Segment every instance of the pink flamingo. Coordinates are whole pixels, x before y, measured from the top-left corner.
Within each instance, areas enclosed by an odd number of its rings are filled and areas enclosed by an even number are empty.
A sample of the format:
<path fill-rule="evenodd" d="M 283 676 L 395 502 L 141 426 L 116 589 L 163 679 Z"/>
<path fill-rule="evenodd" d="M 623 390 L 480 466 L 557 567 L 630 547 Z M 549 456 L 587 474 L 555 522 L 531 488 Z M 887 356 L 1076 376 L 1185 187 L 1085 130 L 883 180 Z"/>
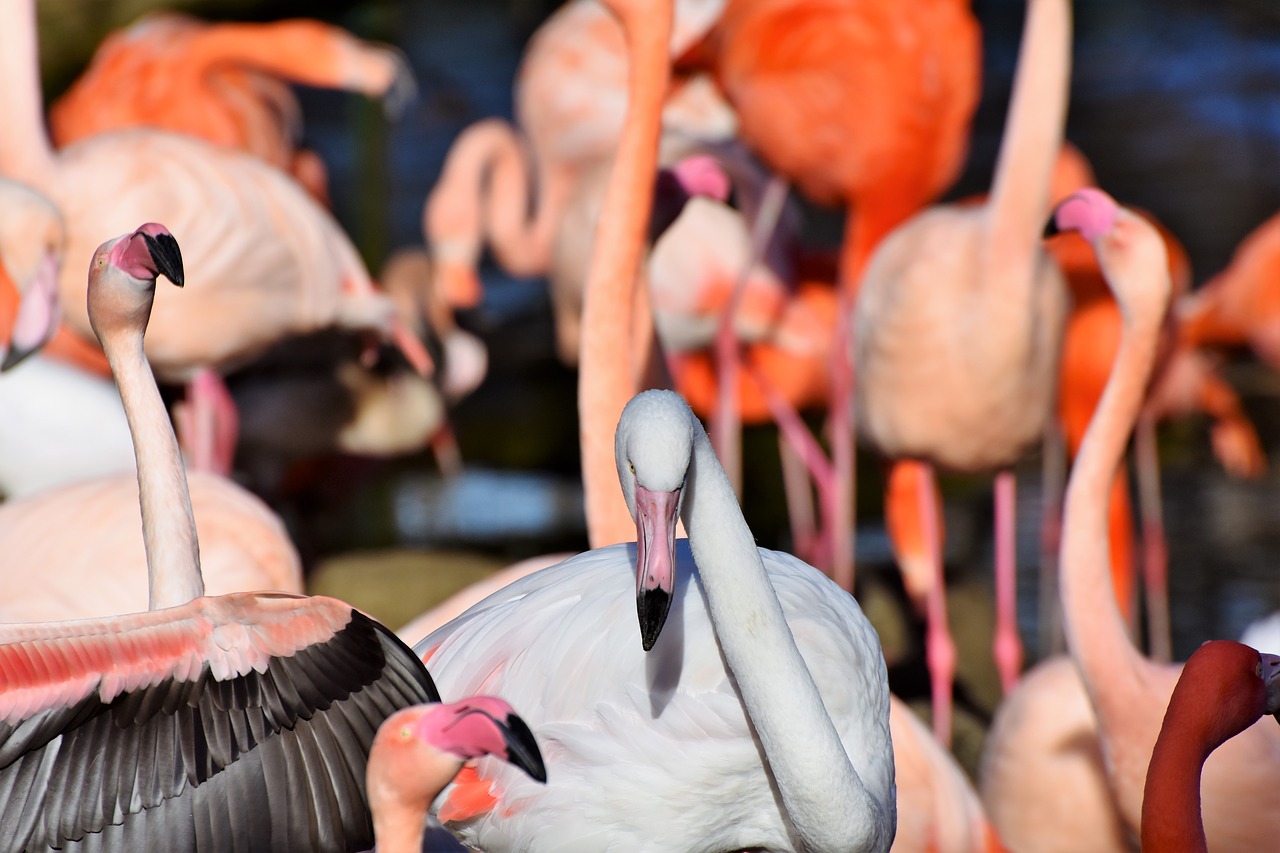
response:
<path fill-rule="evenodd" d="M 1014 617 L 1014 479 L 1009 467 L 1042 436 L 1050 417 L 1067 303 L 1062 277 L 1041 246 L 1037 224 L 1048 211 L 1050 180 L 1065 121 L 1070 68 L 1070 8 L 1061 0 L 1033 0 L 1029 4 L 1013 91 L 990 198 L 985 204 L 933 208 L 911 219 L 881 241 L 868 263 L 855 306 L 855 370 L 861 434 L 896 463 L 920 469 L 927 488 L 921 490 L 921 516 L 933 528 L 926 533 L 933 584 L 928 605 L 927 659 L 931 674 L 935 734 L 948 743 L 955 650 L 947 625 L 933 465 L 961 471 L 996 471 L 996 570 L 997 612 L 995 655 L 1005 690 L 1012 689 L 1021 666 L 1021 646 Z"/>
<path fill-rule="evenodd" d="M 23 178 L 57 203 L 67 228 L 67 256 L 87 257 L 104 236 L 120 232 L 141 219 L 162 218 L 184 236 L 195 271 L 188 300 L 158 299 L 152 333 L 147 339 L 148 355 L 160 377 L 172 381 L 188 381 L 202 368 L 225 369 L 250 359 L 280 337 L 334 325 L 391 335 L 420 372 L 431 364 L 423 347 L 395 316 L 389 301 L 377 292 L 355 250 L 336 222 L 289 178 L 255 158 L 180 135 L 141 129 L 97 135 L 54 153 L 43 126 L 37 62 L 34 0 L 3 0 L 6 26 L 0 36 L 0 105 L 9 118 L 0 129 L 0 173 Z M 66 322 L 83 337 L 93 339 L 81 297 L 84 284 L 75 272 L 65 268 L 60 279 Z"/>
<path fill-rule="evenodd" d="M 1126 849 L 1139 832 L 1144 783 L 1163 712 L 1183 667 L 1152 662 L 1135 650 L 1117 606 L 1108 576 L 1106 497 L 1143 399 L 1170 290 L 1166 257 L 1161 239 L 1148 222 L 1099 191 L 1086 188 L 1058 207 L 1054 219 L 1057 229 L 1080 231 L 1093 245 L 1105 275 L 1123 309 L 1123 338 L 1104 394 L 1075 462 L 1066 496 L 1059 579 L 1070 660 L 1054 659 L 1038 665 L 1002 705 L 989 735 L 983 761 L 983 797 L 999 830 L 1013 850 L 1054 850 L 1055 840 L 1108 827 L 1112 838 L 1091 837 L 1091 850 Z M 1211 849 L 1224 851 L 1265 849 L 1280 830 L 1280 775 L 1273 763 L 1256 760 L 1280 749 L 1280 728 L 1255 724 L 1216 750 L 1205 765 L 1202 783 L 1205 828 Z M 1072 796 L 1065 803 L 1059 787 L 1065 776 L 1053 775 L 1053 794 L 1034 780 L 1057 766 L 1069 771 Z M 1064 725 L 1056 710 L 1083 703 L 1085 714 L 1073 713 Z M 1082 791 L 1102 811 L 1086 813 L 1079 808 Z"/>
<path fill-rule="evenodd" d="M 379 853 L 420 853 L 424 848 L 425 829 L 431 802 L 470 760 L 490 756 L 518 767 L 537 782 L 547 781 L 543 758 L 527 725 L 502 698 L 477 696 L 454 703 L 419 705 L 397 711 L 382 722 L 368 755 L 366 782 Z"/>
<path fill-rule="evenodd" d="M 1207 853 L 1208 849 L 1201 811 L 1201 776 L 1207 756 L 1229 739 L 1251 727 L 1264 715 L 1280 716 L 1280 658 L 1231 641 L 1219 640 L 1205 643 L 1187 660 L 1174 688 L 1148 767 L 1143 797 L 1141 829 L 1142 849 L 1148 853 Z"/>
<path fill-rule="evenodd" d="M 109 34 L 97 48 L 86 70 L 50 108 L 49 121 L 54 143 L 60 147 L 102 132 L 140 126 L 168 129 L 251 153 L 296 178 L 316 199 L 327 205 L 327 176 L 324 164 L 314 152 L 297 147 L 302 125 L 300 105 L 286 83 L 358 91 L 373 97 L 388 97 L 388 110 L 398 110 L 413 92 L 412 74 L 400 53 L 389 47 L 362 42 L 343 30 L 318 21 L 299 19 L 260 23 L 207 23 L 186 15 L 161 10 Z"/>
<path fill-rule="evenodd" d="M 378 724 L 395 709 L 440 698 L 420 662 L 387 630 L 340 601 L 267 592 L 205 597 L 194 524 L 178 447 L 145 357 L 142 338 L 159 273 L 178 283 L 184 279 L 177 242 L 163 226 L 151 224 L 101 245 L 89 264 L 89 314 L 115 373 L 135 440 L 151 610 L 122 617 L 0 627 L 0 746 L 8 757 L 0 773 L 0 824 L 14 849 L 62 848 L 66 842 L 96 835 L 104 847 L 118 849 L 350 849 L 373 842 L 361 772 Z M 92 802 L 80 798 L 91 766 Z"/>

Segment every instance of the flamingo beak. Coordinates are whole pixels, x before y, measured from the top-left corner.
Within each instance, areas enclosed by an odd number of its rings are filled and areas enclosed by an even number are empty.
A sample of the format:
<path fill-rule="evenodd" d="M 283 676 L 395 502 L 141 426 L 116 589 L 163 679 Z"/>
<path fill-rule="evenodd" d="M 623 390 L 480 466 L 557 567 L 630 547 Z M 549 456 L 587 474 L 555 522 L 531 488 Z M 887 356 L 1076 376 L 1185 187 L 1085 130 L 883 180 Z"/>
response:
<path fill-rule="evenodd" d="M 668 615 L 674 590 L 675 536 L 681 493 L 680 488 L 669 491 L 652 491 L 637 483 L 635 487 L 635 503 L 637 531 L 637 607 L 643 647 L 646 652 L 651 650 L 656 642 Z"/>
<path fill-rule="evenodd" d="M 162 230 L 154 235 L 139 229 L 154 262 L 158 273 L 166 276 L 174 284 L 180 287 L 184 286 L 184 273 L 182 259 L 177 240 L 166 230 Z"/>
<path fill-rule="evenodd" d="M 54 335 L 60 316 L 58 281 L 59 263 L 51 251 L 45 257 L 31 280 L 18 308 L 14 321 L 9 348 L 0 366 L 0 373 L 14 367 L 45 344 Z"/>
<path fill-rule="evenodd" d="M 1280 656 L 1267 653 L 1261 653 L 1262 676 L 1266 692 L 1265 714 L 1271 714 L 1280 724 Z"/>
<path fill-rule="evenodd" d="M 506 760 L 526 773 L 535 780 L 545 784 L 547 777 L 545 765 L 532 731 L 520 716 L 512 713 L 503 720 L 494 720 L 502 734 L 507 750 Z"/>

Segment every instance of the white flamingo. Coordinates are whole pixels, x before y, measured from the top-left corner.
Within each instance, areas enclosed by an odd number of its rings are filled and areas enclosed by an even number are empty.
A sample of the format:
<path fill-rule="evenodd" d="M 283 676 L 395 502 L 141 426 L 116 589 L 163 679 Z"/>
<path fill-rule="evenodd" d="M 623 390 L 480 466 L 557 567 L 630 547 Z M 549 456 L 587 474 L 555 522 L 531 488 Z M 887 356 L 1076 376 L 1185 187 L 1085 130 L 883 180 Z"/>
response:
<path fill-rule="evenodd" d="M 638 543 L 598 548 L 511 584 L 423 640 L 416 648 L 447 695 L 499 692 L 524 710 L 547 760 L 548 785 L 536 785 L 488 759 L 462 774 L 437 802 L 439 817 L 467 843 L 489 850 L 723 851 L 728 850 L 885 851 L 894 839 L 896 812 L 886 669 L 877 636 L 854 599 L 817 570 L 790 555 L 757 548 L 703 428 L 678 394 L 651 390 L 635 397 L 625 409 L 614 441 L 619 475 L 637 526 Z M 674 530 L 679 513 L 691 538 L 677 543 Z M 646 654 L 629 612 L 638 605 Z"/>

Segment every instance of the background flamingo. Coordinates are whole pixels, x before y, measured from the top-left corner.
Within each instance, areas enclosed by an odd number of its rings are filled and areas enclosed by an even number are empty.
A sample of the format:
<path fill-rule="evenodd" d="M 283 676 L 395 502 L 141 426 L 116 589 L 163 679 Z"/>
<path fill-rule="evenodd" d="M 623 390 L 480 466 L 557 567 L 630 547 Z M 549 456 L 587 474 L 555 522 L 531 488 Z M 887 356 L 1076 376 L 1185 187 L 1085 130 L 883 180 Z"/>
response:
<path fill-rule="evenodd" d="M 390 632 L 337 600 L 270 593 L 204 597 L 195 528 L 177 444 L 143 353 L 142 338 L 158 273 L 181 284 L 183 266 L 176 242 L 163 226 L 150 224 L 101 246 L 90 263 L 89 312 L 115 374 L 135 440 L 151 611 L 106 619 L 10 626 L 0 631 L 0 671 L 7 688 L 0 696 L 0 739 L 11 757 L 0 772 L 0 788 L 11 792 L 0 806 L 0 818 L 15 849 L 57 846 L 98 832 L 105 846 L 127 848 L 288 849 L 296 838 L 309 838 L 314 849 L 344 850 L 373 841 L 360 773 L 377 725 L 397 707 L 439 699 L 427 673 Z M 111 772 L 94 787 L 102 794 L 90 805 L 65 792 L 82 790 L 85 763 Z M 193 748 L 176 756 L 169 747 L 180 731 Z M 279 799 L 286 774 L 292 791 L 305 790 L 302 798 Z M 22 784 L 41 767 L 48 784 Z"/>
<path fill-rule="evenodd" d="M 710 68 L 740 120 L 740 135 L 770 167 L 796 184 L 811 200 L 848 208 L 839 270 L 846 309 L 851 304 L 871 252 L 885 234 L 939 194 L 955 179 L 967 148 L 969 121 L 978 100 L 980 32 L 965 0 L 936 0 L 927 4 L 848 3 L 831 0 L 735 0 L 727 5 L 715 29 L 683 58 L 686 65 Z M 823 516 L 836 578 L 851 589 L 853 569 L 852 523 L 853 437 L 846 413 L 851 397 L 851 378 L 844 357 L 849 337 L 843 310 L 837 324 L 833 366 L 832 449 L 834 472 L 823 474 Z"/>
<path fill-rule="evenodd" d="M 1070 72 L 1070 8 L 1057 0 L 1035 0 L 1028 7 L 1017 72 L 989 200 L 981 206 L 935 207 L 913 218 L 880 243 L 866 269 L 855 308 L 855 366 L 860 433 L 897 465 L 913 465 L 926 482 L 920 513 L 930 525 L 938 521 L 932 473 L 920 463 L 971 472 L 996 469 L 996 561 L 997 611 L 995 654 L 1004 688 L 1010 690 L 1021 667 L 1021 645 L 1014 618 L 1013 516 L 1014 484 L 1009 466 L 1042 437 L 1051 412 L 1066 304 L 1061 274 L 1041 249 L 1037 224 L 1047 212 L 1053 160 L 1063 136 Z M 935 734 L 949 743 L 951 690 L 956 654 L 948 629 L 942 580 L 932 587 L 928 608 L 927 658 L 931 675 Z M 927 535 L 931 575 L 942 579 L 940 534 Z"/>
<path fill-rule="evenodd" d="M 1144 395 L 1169 294 L 1168 269 L 1162 241 L 1150 224 L 1097 190 L 1082 190 L 1057 209 L 1057 228 L 1078 230 L 1092 243 L 1125 318 L 1124 335 L 1108 385 L 1077 459 L 1068 486 L 1060 566 L 1060 585 L 1071 661 L 1056 659 L 1040 664 L 1004 703 L 991 730 L 983 760 L 983 798 L 1000 833 L 1015 850 L 1049 849 L 1070 830 L 1111 824 L 1121 836 L 1095 849 L 1124 849 L 1138 831 L 1146 769 L 1166 705 L 1181 667 L 1161 665 L 1142 657 L 1131 643 L 1108 580 L 1105 500 Z M 1215 752 L 1205 767 L 1202 789 L 1206 831 L 1214 850 L 1249 850 L 1272 835 L 1273 765 L 1255 759 L 1276 749 L 1280 734 L 1273 726 L 1253 726 Z M 1077 810 L 1057 811 L 1062 798 L 1038 801 L 1033 777 L 1058 762 L 1072 768 L 1076 787 L 1097 792 L 1097 800 L 1111 804 L 1118 819 L 1107 821 Z M 1056 717 L 1038 712 L 1047 702 L 1055 708 L 1074 704 L 1083 693 L 1096 716 L 1097 738 L 1089 725 L 1065 725 Z"/>
<path fill-rule="evenodd" d="M 328 203 L 326 166 L 316 153 L 298 146 L 302 131 L 301 108 L 287 83 L 352 90 L 374 97 L 386 97 L 388 110 L 398 112 L 414 92 L 412 75 L 403 57 L 391 47 L 363 42 L 339 28 L 315 20 L 299 19 L 261 23 L 207 23 L 183 14 L 162 11 L 150 13 L 129 26 L 111 33 L 100 43 L 84 72 L 50 108 L 49 121 L 53 141 L 59 148 L 101 132 L 141 126 L 174 130 L 256 155 L 277 168 L 292 174 L 319 202 Z"/>

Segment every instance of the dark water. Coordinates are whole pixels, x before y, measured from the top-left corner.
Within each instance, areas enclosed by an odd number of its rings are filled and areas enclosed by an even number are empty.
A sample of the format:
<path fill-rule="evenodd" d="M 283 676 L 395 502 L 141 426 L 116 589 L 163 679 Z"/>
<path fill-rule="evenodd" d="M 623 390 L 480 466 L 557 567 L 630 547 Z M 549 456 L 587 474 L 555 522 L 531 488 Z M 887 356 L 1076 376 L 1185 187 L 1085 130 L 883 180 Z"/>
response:
<path fill-rule="evenodd" d="M 1092 160 L 1101 183 L 1123 201 L 1153 210 L 1186 243 L 1199 283 L 1224 266 L 1239 238 L 1280 207 L 1280 8 L 1268 2 L 1094 0 L 1076 3 L 1075 65 L 1068 135 Z M 406 460 L 383 469 L 352 499 L 326 507 L 322 550 L 402 542 L 422 546 L 448 541 L 528 553 L 581 542 L 580 509 L 573 496 L 577 461 L 574 378 L 552 358 L 550 316 L 541 282 L 515 282 L 488 268 L 486 304 L 462 321 L 488 340 L 492 364 L 490 379 L 455 414 L 463 455 L 478 471 L 461 484 L 442 486 L 425 459 Z M 472 120 L 511 113 L 511 83 L 525 39 L 553 3 L 473 2 L 382 2 L 349 7 L 331 17 L 363 35 L 392 41 L 404 50 L 418 76 L 420 95 L 398 122 L 388 125 L 373 104 L 331 93 L 303 92 L 308 140 L 329 161 L 336 211 L 374 268 L 395 247 L 420 243 L 420 209 L 454 135 Z M 1171 541 L 1175 654 L 1185 657 L 1203 638 L 1236 635 L 1246 622 L 1280 605 L 1280 587 L 1273 578 L 1273 555 L 1280 554 L 1280 495 L 1274 475 L 1253 484 L 1229 481 L 1211 462 L 1203 423 L 1191 422 L 1161 433 L 1167 461 L 1164 490 Z M 953 194 L 986 190 L 1001 130 L 1024 6 L 1015 0 L 976 0 L 975 9 L 985 31 L 984 96 L 975 121 L 970 163 Z M 949 567 L 959 576 L 985 577 L 989 564 L 989 483 L 977 480 L 946 483 L 952 528 Z M 748 436 L 748 515 L 762 544 L 786 546 L 772 433 L 757 430 Z M 1028 464 L 1020 489 L 1023 632 L 1035 638 L 1036 566 L 1039 556 L 1037 464 Z M 858 560 L 865 572 L 891 575 L 879 521 L 877 464 L 864 458 Z M 1233 373 L 1273 455 L 1277 434 L 1276 383 L 1262 371 L 1242 367 Z M 275 13 L 260 5 L 251 14 L 267 18 Z M 315 13 L 285 6 L 280 13 Z M 245 17 L 244 5 L 227 13 Z"/>

